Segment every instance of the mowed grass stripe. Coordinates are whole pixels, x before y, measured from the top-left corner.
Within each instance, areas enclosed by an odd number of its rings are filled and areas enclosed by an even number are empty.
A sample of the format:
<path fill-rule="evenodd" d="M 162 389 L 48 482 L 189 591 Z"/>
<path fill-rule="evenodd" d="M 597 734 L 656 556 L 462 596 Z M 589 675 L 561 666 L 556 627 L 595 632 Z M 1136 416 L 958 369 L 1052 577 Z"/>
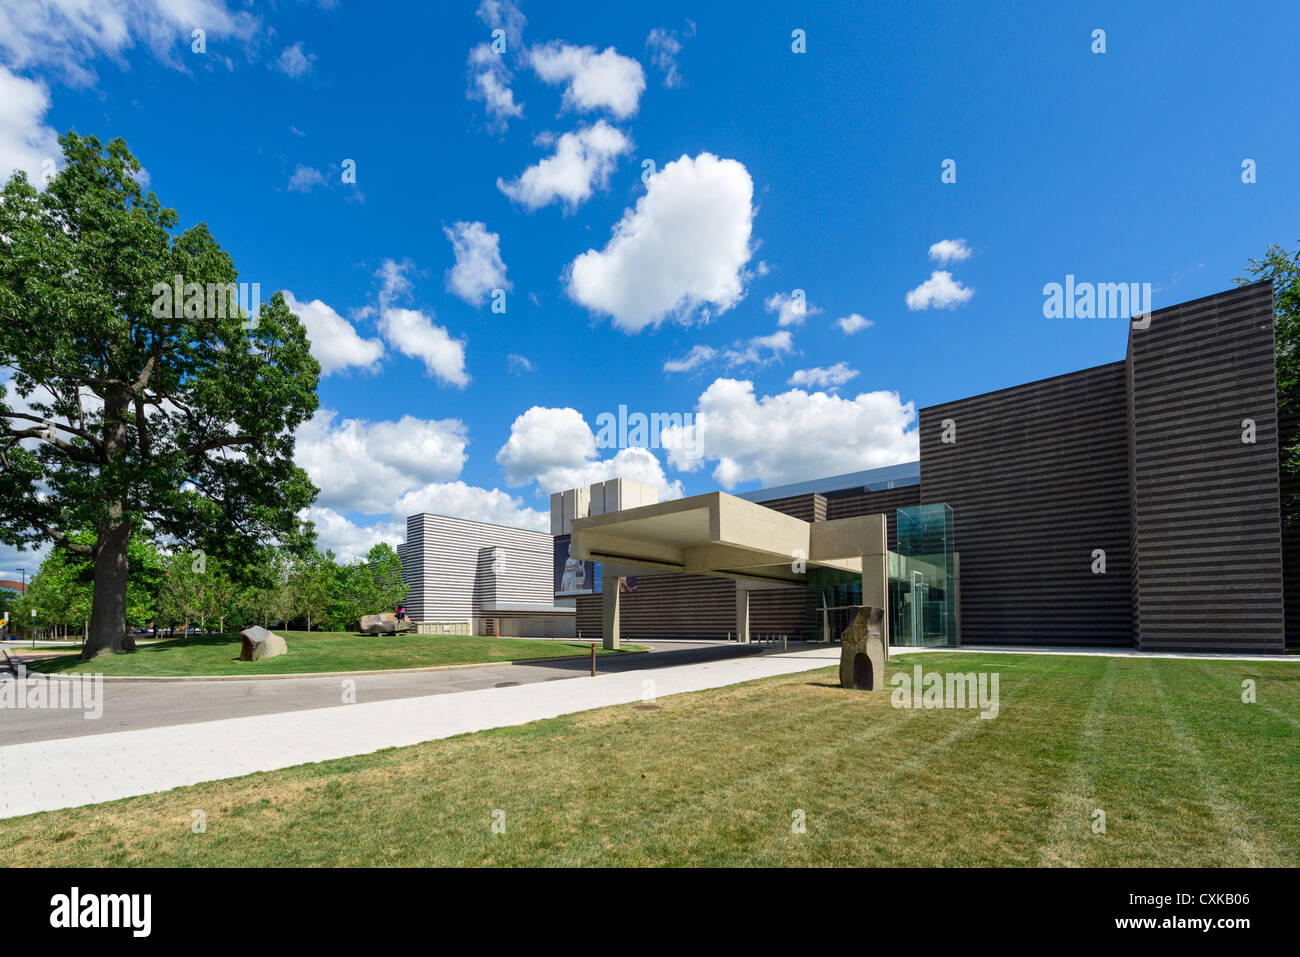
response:
<path fill-rule="evenodd" d="M 1049 866 L 1078 866 L 1084 863 L 1086 848 L 1095 836 L 1094 825 L 1096 768 L 1104 761 L 1105 721 L 1115 681 L 1114 659 L 1108 659 L 1099 680 L 1092 676 L 1095 689 L 1075 740 L 1073 757 L 1063 776 L 1062 787 L 1057 793 L 1050 817 L 1048 839 L 1039 849 L 1038 863 Z"/>
<path fill-rule="evenodd" d="M 1152 659 L 1131 659 L 1118 664 L 1106 719 L 1103 758 L 1094 771 L 1095 806 L 1105 813 L 1106 834 L 1097 834 L 1081 848 L 1084 866 L 1220 866 L 1224 860 L 1210 852 L 1214 846 L 1204 838 L 1217 830 L 1210 807 L 1203 801 L 1196 767 L 1189 762 L 1189 754 L 1171 733 L 1161 701 L 1153 686 Z"/>
<path fill-rule="evenodd" d="M 1208 835 L 1213 843 L 1230 842 L 1234 855 L 1250 866 L 1275 863 L 1256 844 L 1254 832 L 1247 826 L 1250 812 L 1232 798 L 1208 763 L 1195 732 L 1181 713 L 1180 705 L 1163 685 L 1164 660 L 1146 658 L 1146 666 L 1150 676 L 1150 686 L 1158 702 L 1161 714 L 1165 721 L 1169 737 L 1189 774 L 1193 776 L 1197 787 L 1188 794 L 1190 800 L 1197 801 L 1208 813 Z M 1215 704 L 1207 700 L 1202 685 L 1194 698 L 1194 707 L 1203 713 L 1215 709 Z"/>
<path fill-rule="evenodd" d="M 1300 728 L 1300 720 L 1288 714 L 1273 701 L 1290 699 L 1290 703 L 1294 711 L 1295 700 L 1300 694 L 1300 672 L 1292 682 L 1264 679 L 1248 667 L 1223 674 L 1224 663 L 1216 663 L 1218 668 L 1212 668 L 1203 661 L 1197 661 L 1200 671 L 1210 680 L 1244 703 L 1242 697 L 1246 691 L 1242 681 L 1248 678 L 1254 680 L 1256 699 L 1252 706 L 1263 710 L 1295 729 Z M 1244 661 L 1242 665 L 1250 665 Z"/>
<path fill-rule="evenodd" d="M 873 794 L 885 795 L 897 777 L 927 766 L 972 730 L 971 712 L 894 710 L 887 695 L 858 695 L 856 722 L 832 727 L 821 720 L 825 707 L 803 720 L 745 729 L 744 734 L 763 761 L 756 769 L 747 761 L 745 771 L 704 794 L 680 795 L 671 808 L 644 807 L 635 815 L 637 835 L 645 835 L 638 850 L 651 857 L 681 854 L 711 860 L 710 845 L 720 840 L 742 854 L 746 866 L 853 863 L 874 854 L 885 825 L 896 829 L 904 823 L 909 807 L 876 807 Z M 835 689 L 835 671 L 828 671 L 808 683 Z M 807 831 L 796 834 L 791 827 L 795 810 L 804 812 Z M 891 769 L 881 768 L 880 755 L 891 754 L 898 763 Z M 889 666 L 888 675 L 903 669 L 910 674 L 913 661 Z M 961 656 L 944 656 L 965 667 L 971 659 Z M 1022 685 L 1043 676 L 1036 673 L 1023 680 Z M 1003 701 L 1015 700 L 1015 688 Z"/>
<path fill-rule="evenodd" d="M 1168 712 L 1194 751 L 1198 765 L 1205 770 L 1200 779 L 1215 810 L 1221 805 L 1227 816 L 1219 820 L 1221 830 L 1259 852 L 1262 865 L 1275 866 L 1295 862 L 1300 844 L 1300 826 L 1294 804 L 1300 788 L 1300 737 L 1294 731 L 1295 720 L 1241 700 L 1239 662 L 1214 662 L 1210 666 L 1217 679 L 1210 685 L 1191 672 L 1161 662 L 1155 686 L 1168 703 Z M 1272 696 L 1277 685 L 1293 684 L 1300 674 L 1291 669 L 1291 673 L 1257 680 L 1257 691 Z"/>
<path fill-rule="evenodd" d="M 1077 673 L 1095 667 L 1083 659 L 1059 658 L 1055 660 L 955 655 L 925 659 L 941 671 L 999 672 L 1003 690 L 998 717 L 986 720 L 971 712 L 924 711 L 926 723 L 940 716 L 960 717 L 959 722 L 923 753 L 884 771 L 874 786 L 880 790 L 879 805 L 896 809 L 889 818 L 881 862 L 890 865 L 914 865 L 922 859 L 946 866 L 1016 865 L 1033 864 L 1038 841 L 1063 769 L 1057 755 L 1062 739 L 1069 739 L 1082 716 L 1077 709 L 1061 709 L 1056 702 L 1060 685 L 1076 685 Z"/>

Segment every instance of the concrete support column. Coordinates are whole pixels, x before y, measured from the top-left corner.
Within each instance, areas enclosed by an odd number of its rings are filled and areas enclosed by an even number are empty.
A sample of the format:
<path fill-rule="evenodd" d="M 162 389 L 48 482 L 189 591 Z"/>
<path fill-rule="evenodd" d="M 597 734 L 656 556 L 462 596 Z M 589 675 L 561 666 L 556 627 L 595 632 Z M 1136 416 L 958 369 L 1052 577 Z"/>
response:
<path fill-rule="evenodd" d="M 887 557 L 883 554 L 861 556 L 862 568 L 862 601 L 864 605 L 878 607 L 884 610 L 881 634 L 885 658 L 889 656 L 890 632 L 890 607 L 889 602 Z"/>
<path fill-rule="evenodd" d="M 602 627 L 603 649 L 608 650 L 616 650 L 620 648 L 620 602 L 619 579 L 616 577 L 611 579 L 605 578 L 602 587 Z"/>
<path fill-rule="evenodd" d="M 750 590 L 741 583 L 737 583 L 736 594 L 736 628 L 737 640 L 741 643 L 750 643 L 749 621 L 750 617 Z"/>

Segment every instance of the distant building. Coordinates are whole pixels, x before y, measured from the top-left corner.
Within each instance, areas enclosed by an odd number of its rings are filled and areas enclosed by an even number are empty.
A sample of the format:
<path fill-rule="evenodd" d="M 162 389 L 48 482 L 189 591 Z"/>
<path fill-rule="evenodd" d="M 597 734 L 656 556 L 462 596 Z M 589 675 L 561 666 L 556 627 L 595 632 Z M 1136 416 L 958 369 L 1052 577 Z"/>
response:
<path fill-rule="evenodd" d="M 553 591 L 553 540 L 547 533 L 428 513 L 408 516 L 406 541 L 396 549 L 402 562 L 402 576 L 410 590 L 404 604 L 418 632 L 440 634 L 496 634 L 519 637 L 574 637 L 575 607 L 556 604 Z"/>
<path fill-rule="evenodd" d="M 21 581 L 7 580 L 0 579 L 0 590 L 12 592 L 20 595 L 25 593 L 25 586 Z"/>

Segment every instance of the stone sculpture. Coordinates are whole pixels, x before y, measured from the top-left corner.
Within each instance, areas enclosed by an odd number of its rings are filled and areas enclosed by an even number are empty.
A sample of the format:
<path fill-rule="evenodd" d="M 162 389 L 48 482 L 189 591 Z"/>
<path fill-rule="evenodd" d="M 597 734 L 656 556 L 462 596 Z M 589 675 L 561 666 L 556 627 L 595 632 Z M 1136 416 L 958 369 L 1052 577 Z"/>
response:
<path fill-rule="evenodd" d="M 284 638 L 269 631 L 259 626 L 254 626 L 241 631 L 242 642 L 240 660 L 245 661 L 256 661 L 287 654 L 287 645 Z"/>
<path fill-rule="evenodd" d="M 864 606 L 859 608 L 853 620 L 841 637 L 841 656 L 839 672 L 841 687 L 847 689 L 879 691 L 885 688 L 884 672 L 886 651 L 883 634 L 884 610 L 877 607 Z"/>

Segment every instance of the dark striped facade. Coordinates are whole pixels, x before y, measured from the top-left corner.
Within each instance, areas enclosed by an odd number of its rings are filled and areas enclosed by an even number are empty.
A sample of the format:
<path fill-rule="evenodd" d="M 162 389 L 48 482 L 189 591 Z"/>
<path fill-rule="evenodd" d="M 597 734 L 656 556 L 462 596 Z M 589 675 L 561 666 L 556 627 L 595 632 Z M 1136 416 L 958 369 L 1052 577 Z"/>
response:
<path fill-rule="evenodd" d="M 1132 482 L 1131 540 L 1134 559 L 1132 593 L 1137 641 L 1142 650 L 1281 651 L 1284 645 L 1282 545 L 1280 511 L 1273 296 L 1270 284 L 1258 284 L 1160 310 L 1152 315 L 1150 329 L 1130 331 L 1126 371 L 1130 426 L 1128 449 Z"/>
<path fill-rule="evenodd" d="M 960 554 L 962 643 L 974 644 L 1044 644 L 1132 646 L 1133 630 L 1130 595 L 1125 363 L 1119 362 L 920 410 L 922 498 L 925 503 L 945 502 L 953 509 L 956 551 Z"/>
<path fill-rule="evenodd" d="M 1272 288 L 1263 282 L 1154 312 L 1146 329 L 1130 328 L 1128 356 L 1122 361 L 920 410 L 922 499 L 952 506 L 960 558 L 962 643 L 1113 645 L 1156 651 L 1280 652 L 1285 647 Z M 1243 442 L 1246 420 L 1253 422 L 1253 442 Z M 1105 573 L 1095 563 L 1099 549 L 1105 556 Z"/>
<path fill-rule="evenodd" d="M 827 519 L 832 520 L 863 515 L 885 513 L 887 521 L 887 548 L 891 551 L 897 551 L 897 510 L 922 504 L 922 485 L 914 484 L 879 490 L 857 489 L 838 490 L 827 494 Z"/>
<path fill-rule="evenodd" d="M 1281 530 L 1283 558 L 1283 582 L 1284 614 L 1287 648 L 1300 647 L 1300 519 L 1287 524 L 1284 517 Z M 1300 410 L 1287 411 L 1279 406 L 1279 456 L 1300 437 Z M 1279 494 L 1283 503 L 1300 501 L 1300 474 L 1290 473 L 1280 469 Z"/>

